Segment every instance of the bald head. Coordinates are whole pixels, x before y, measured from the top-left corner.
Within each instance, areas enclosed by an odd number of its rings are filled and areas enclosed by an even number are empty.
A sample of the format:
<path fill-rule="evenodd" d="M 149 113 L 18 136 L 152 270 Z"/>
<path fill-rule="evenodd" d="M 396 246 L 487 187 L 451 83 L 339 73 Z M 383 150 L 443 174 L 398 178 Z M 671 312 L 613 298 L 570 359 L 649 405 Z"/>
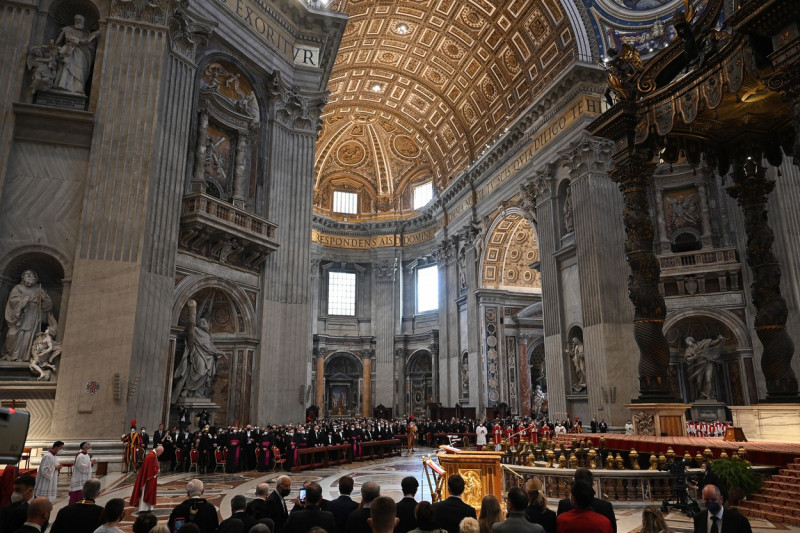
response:
<path fill-rule="evenodd" d="M 256 486 L 256 488 L 255 493 L 256 497 L 262 498 L 266 498 L 268 494 L 269 490 L 269 486 L 268 483 L 261 483 Z"/>
<path fill-rule="evenodd" d="M 48 521 L 53 508 L 53 505 L 47 497 L 38 497 L 30 501 L 28 508 L 27 521 L 41 526 Z"/>
<path fill-rule="evenodd" d="M 723 497 L 720 490 L 716 485 L 708 484 L 703 487 L 702 493 L 702 498 L 704 502 L 711 501 L 716 501 L 721 504 L 723 501 Z"/>

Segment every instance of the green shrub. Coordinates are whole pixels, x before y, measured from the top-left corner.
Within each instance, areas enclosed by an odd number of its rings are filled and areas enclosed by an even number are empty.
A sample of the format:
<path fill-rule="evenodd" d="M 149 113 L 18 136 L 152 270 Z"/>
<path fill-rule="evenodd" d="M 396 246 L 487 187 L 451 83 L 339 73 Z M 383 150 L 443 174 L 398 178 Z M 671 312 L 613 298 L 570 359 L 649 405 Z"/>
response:
<path fill-rule="evenodd" d="M 746 461 L 729 459 L 718 459 L 711 462 L 711 469 L 722 481 L 728 489 L 729 493 L 740 491 L 746 495 L 750 495 L 760 490 L 762 485 L 762 477 L 750 467 L 750 463 Z"/>

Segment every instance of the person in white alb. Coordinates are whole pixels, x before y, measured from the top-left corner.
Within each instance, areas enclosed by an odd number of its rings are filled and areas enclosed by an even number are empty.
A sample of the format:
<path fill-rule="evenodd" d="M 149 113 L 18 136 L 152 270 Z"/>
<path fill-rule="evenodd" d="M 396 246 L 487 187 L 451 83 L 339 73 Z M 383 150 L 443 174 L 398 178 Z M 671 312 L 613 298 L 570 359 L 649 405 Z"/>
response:
<path fill-rule="evenodd" d="M 43 455 L 37 472 L 34 490 L 34 497 L 47 497 L 52 503 L 56 498 L 58 476 L 61 466 L 56 456 L 64 446 L 64 441 L 56 441 L 51 449 Z"/>
<path fill-rule="evenodd" d="M 479 451 L 483 450 L 483 448 L 487 443 L 487 434 L 488 430 L 481 422 L 476 429 L 476 440 L 477 450 Z"/>
<path fill-rule="evenodd" d="M 97 459 L 91 458 L 89 454 L 92 445 L 88 442 L 82 442 L 80 446 L 80 452 L 77 454 L 72 471 L 72 476 L 70 481 L 69 502 L 69 506 L 83 499 L 83 489 L 84 483 L 92 478 L 92 469 Z"/>

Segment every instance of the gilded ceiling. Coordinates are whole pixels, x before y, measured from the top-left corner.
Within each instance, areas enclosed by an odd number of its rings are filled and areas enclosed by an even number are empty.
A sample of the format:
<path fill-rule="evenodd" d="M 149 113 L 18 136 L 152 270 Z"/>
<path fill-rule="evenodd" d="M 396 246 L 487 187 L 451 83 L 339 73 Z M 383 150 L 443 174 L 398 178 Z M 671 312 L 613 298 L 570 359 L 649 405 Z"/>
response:
<path fill-rule="evenodd" d="M 340 9 L 350 16 L 328 86 L 331 92 L 317 146 L 314 211 L 340 219 L 332 212 L 332 190 L 347 190 L 359 193 L 359 219 L 394 218 L 413 215 L 412 204 L 413 186 L 431 180 L 441 190 L 501 135 L 510 121 L 526 108 L 545 85 L 574 61 L 576 46 L 573 31 L 559 0 L 344 0 Z"/>

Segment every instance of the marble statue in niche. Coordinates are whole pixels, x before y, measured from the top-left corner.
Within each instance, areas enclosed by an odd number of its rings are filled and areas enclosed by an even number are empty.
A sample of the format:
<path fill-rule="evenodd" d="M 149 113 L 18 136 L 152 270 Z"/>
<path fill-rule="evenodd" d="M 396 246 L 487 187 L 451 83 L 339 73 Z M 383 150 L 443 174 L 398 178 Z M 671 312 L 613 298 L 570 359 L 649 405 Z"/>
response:
<path fill-rule="evenodd" d="M 573 205 L 571 187 L 566 188 L 566 196 L 563 207 L 563 213 L 564 227 L 565 233 L 570 233 L 574 231 L 574 226 Z"/>
<path fill-rule="evenodd" d="M 62 29 L 57 39 L 47 44 L 31 48 L 27 58 L 27 65 L 32 74 L 32 92 L 47 91 L 52 89 L 85 97 L 86 86 L 92 70 L 99 32 L 86 30 L 86 16 L 76 13 L 73 18 L 73 26 L 65 25 Z"/>
<path fill-rule="evenodd" d="M 689 379 L 694 388 L 694 398 L 700 400 L 707 399 L 716 400 L 716 393 L 714 385 L 714 367 L 719 358 L 726 339 L 721 334 L 714 338 L 707 338 L 696 342 L 692 336 L 685 339 L 686 347 L 684 354 L 685 361 L 689 366 Z"/>
<path fill-rule="evenodd" d="M 194 397 L 209 398 L 211 391 L 211 383 L 216 373 L 218 359 L 226 355 L 215 346 L 211 336 L 209 323 L 206 318 L 197 319 L 197 302 L 191 299 L 187 305 L 189 310 L 186 346 L 180 362 L 175 372 L 175 383 L 173 387 L 173 398 L 184 397 Z"/>
<path fill-rule="evenodd" d="M 54 44 L 58 47 L 59 67 L 54 83 L 55 87 L 74 93 L 83 95 L 88 78 L 91 71 L 95 53 L 98 31 L 90 32 L 85 29 L 86 20 L 83 15 L 75 14 L 73 26 L 65 26 Z"/>
<path fill-rule="evenodd" d="M 573 346 L 570 355 L 576 372 L 577 380 L 573 387 L 573 392 L 578 392 L 586 388 L 585 356 L 583 341 L 576 337 L 573 337 L 572 342 Z"/>
<path fill-rule="evenodd" d="M 461 358 L 460 365 L 461 387 L 461 397 L 465 399 L 469 397 L 469 363 L 468 354 L 464 353 Z"/>
<path fill-rule="evenodd" d="M 21 282 L 12 288 L 5 306 L 5 320 L 8 328 L 3 350 L 2 360 L 19 361 L 30 361 L 32 346 L 37 335 L 41 332 L 42 324 L 46 323 L 53 327 L 57 326 L 54 318 L 50 312 L 53 306 L 51 298 L 38 282 L 38 276 L 35 271 L 28 269 L 21 274 Z"/>
<path fill-rule="evenodd" d="M 536 418 L 540 418 L 547 413 L 547 395 L 542 389 L 540 385 L 536 385 L 535 390 L 533 396 Z"/>

